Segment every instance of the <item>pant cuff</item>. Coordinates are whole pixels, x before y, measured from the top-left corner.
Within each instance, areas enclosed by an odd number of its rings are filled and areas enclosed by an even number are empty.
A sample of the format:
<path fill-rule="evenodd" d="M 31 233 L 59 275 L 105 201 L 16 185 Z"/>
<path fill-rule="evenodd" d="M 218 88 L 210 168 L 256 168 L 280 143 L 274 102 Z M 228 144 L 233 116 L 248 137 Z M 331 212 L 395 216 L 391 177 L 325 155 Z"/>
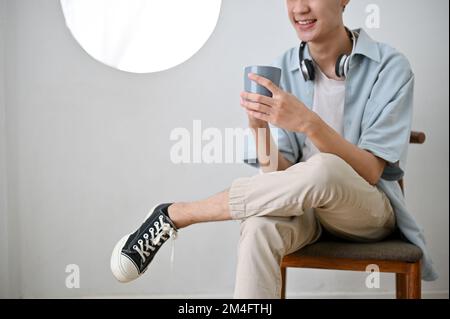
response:
<path fill-rule="evenodd" d="M 249 186 L 250 182 L 250 178 L 246 177 L 242 177 L 244 178 L 239 178 L 233 181 L 229 190 L 229 202 L 230 214 L 232 219 L 244 219 L 246 216 L 246 198 L 247 190 Z"/>

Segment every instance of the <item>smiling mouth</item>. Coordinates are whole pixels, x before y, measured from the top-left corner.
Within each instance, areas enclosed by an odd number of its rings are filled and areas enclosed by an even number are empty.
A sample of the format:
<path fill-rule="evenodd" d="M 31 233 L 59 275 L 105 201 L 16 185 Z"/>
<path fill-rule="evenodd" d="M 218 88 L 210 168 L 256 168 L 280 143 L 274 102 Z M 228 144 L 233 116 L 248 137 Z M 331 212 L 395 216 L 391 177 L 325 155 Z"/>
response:
<path fill-rule="evenodd" d="M 314 24 L 317 20 L 318 19 L 303 19 L 299 20 L 295 20 L 296 23 L 302 26 L 306 26 Z"/>

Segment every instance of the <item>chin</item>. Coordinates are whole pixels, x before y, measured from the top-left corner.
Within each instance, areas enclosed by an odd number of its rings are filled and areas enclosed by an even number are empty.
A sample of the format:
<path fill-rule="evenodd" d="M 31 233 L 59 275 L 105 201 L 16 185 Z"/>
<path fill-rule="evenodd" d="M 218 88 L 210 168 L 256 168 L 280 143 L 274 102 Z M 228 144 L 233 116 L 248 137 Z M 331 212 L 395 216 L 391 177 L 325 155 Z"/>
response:
<path fill-rule="evenodd" d="M 300 40 L 304 42 L 312 42 L 317 38 L 314 32 L 297 32 L 297 34 Z"/>
<path fill-rule="evenodd" d="M 314 29 L 310 30 L 299 30 L 296 26 L 296 32 L 298 36 L 299 39 L 304 42 L 313 42 L 318 39 L 320 33 L 317 25 Z"/>

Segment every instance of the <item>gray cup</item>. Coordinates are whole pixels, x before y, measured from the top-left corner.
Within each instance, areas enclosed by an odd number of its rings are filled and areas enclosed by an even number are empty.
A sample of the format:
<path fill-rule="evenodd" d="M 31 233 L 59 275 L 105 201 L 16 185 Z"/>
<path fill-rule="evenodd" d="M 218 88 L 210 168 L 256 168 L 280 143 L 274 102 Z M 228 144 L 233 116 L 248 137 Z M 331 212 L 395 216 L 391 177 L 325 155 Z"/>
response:
<path fill-rule="evenodd" d="M 282 70 L 278 68 L 270 66 L 247 66 L 244 71 L 244 90 L 250 93 L 254 93 L 270 97 L 272 97 L 272 93 L 269 90 L 253 81 L 248 78 L 248 73 L 253 73 L 259 75 L 272 81 L 276 86 L 280 85 L 281 74 Z"/>

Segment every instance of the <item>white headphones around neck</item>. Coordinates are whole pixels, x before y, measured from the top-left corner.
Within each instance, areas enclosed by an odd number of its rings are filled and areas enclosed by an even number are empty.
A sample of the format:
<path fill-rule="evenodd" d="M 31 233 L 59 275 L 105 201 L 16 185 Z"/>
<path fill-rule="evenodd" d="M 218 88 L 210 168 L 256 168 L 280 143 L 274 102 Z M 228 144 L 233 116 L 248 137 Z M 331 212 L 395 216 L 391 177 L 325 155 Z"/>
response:
<path fill-rule="evenodd" d="M 354 51 L 356 46 L 357 38 L 357 34 L 353 31 L 346 29 L 352 41 L 353 46 L 352 47 L 352 53 L 349 55 L 342 54 L 338 56 L 335 67 L 336 76 L 341 77 L 347 77 L 349 69 L 349 64 L 350 58 Z M 300 45 L 299 53 L 300 69 L 302 73 L 303 77 L 305 81 L 314 81 L 315 77 L 315 71 L 313 61 L 309 59 L 304 59 L 304 51 L 307 43 L 302 41 Z"/>

